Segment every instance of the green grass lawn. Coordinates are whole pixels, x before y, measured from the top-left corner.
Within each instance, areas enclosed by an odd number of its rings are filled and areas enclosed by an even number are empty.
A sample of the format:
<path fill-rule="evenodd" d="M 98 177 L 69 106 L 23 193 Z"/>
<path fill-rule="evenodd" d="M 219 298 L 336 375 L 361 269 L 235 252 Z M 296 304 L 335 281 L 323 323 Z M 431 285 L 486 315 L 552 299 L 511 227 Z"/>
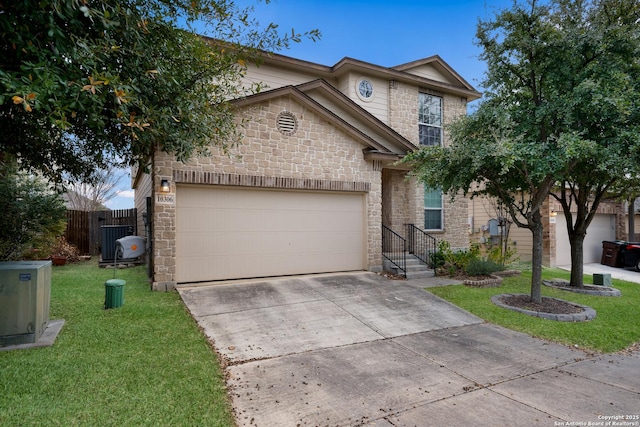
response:
<path fill-rule="evenodd" d="M 586 322 L 559 322 L 537 318 L 495 306 L 490 299 L 493 294 L 518 293 L 530 294 L 531 273 L 526 271 L 519 277 L 505 278 L 500 288 L 474 288 L 461 285 L 457 285 L 428 289 L 433 293 L 490 322 L 537 337 L 546 339 L 569 345 L 577 345 L 584 349 L 599 352 L 615 352 L 623 349 L 640 340 L 640 284 L 613 279 L 613 286 L 621 291 L 622 297 L 612 297 L 590 296 L 554 289 L 544 286 L 542 290 L 543 295 L 557 298 L 589 306 L 597 311 L 596 319 Z M 569 279 L 570 275 L 567 271 L 556 269 L 545 269 L 542 277 L 546 279 L 559 278 Z M 591 283 L 591 275 L 585 275 L 585 283 Z"/>
<path fill-rule="evenodd" d="M 144 266 L 117 271 L 117 278 L 126 280 L 123 307 L 104 311 L 104 281 L 113 278 L 113 269 L 100 269 L 93 260 L 74 265 L 53 268 L 51 306 L 51 319 L 65 319 L 65 324 L 53 347 L 0 352 L 0 426 L 233 426 L 234 422 L 224 383 L 223 374 L 215 354 L 184 307 L 177 293 L 150 292 Z"/>

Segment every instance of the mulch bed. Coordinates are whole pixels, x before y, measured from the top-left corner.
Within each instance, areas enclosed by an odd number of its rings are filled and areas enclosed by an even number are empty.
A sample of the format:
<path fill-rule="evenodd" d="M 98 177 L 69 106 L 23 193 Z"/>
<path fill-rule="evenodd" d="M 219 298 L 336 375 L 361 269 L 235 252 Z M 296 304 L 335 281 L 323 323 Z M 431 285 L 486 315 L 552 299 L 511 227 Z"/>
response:
<path fill-rule="evenodd" d="M 541 312 L 555 314 L 570 314 L 582 312 L 584 309 L 572 303 L 552 298 L 544 297 L 542 299 L 542 303 L 536 303 L 532 301 L 528 295 L 509 295 L 501 298 L 501 301 L 505 304 L 510 306 L 537 312 Z"/>
<path fill-rule="evenodd" d="M 585 284 L 579 287 L 570 286 L 570 282 L 565 279 L 557 279 L 545 280 L 542 281 L 543 285 L 564 291 L 597 296 L 612 296 L 614 297 L 621 296 L 621 292 L 616 288 L 609 286 Z"/>

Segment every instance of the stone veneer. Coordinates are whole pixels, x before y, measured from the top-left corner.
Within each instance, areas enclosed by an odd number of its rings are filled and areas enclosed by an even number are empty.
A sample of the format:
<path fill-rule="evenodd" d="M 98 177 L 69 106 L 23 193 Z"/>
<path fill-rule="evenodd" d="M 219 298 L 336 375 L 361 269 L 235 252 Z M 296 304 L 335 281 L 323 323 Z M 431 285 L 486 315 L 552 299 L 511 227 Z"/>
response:
<path fill-rule="evenodd" d="M 389 103 L 389 125 L 411 142 L 417 146 L 419 142 L 418 117 L 418 94 L 421 92 L 443 97 L 443 119 L 445 127 L 459 117 L 466 114 L 467 102 L 465 98 L 423 88 L 419 88 L 399 82 L 391 81 L 389 85 L 390 90 Z M 394 231 L 405 234 L 394 228 L 403 223 L 412 223 L 423 229 L 424 219 L 423 186 L 417 183 L 415 179 L 405 180 L 405 172 L 393 171 L 394 175 L 387 180 L 393 185 L 392 195 L 393 207 L 402 206 L 407 209 L 406 213 L 394 213 L 389 217 Z M 450 196 L 445 195 L 443 200 L 444 218 L 444 229 L 440 231 L 430 232 L 438 241 L 445 240 L 449 242 L 452 248 L 461 249 L 469 248 L 468 213 L 468 199 L 460 194 L 455 197 L 452 203 Z M 443 141 L 445 147 L 451 145 L 451 140 L 445 130 Z M 412 194 L 409 200 L 407 194 Z M 413 117 L 412 121 L 406 118 Z"/>
<path fill-rule="evenodd" d="M 367 194 L 367 267 L 371 270 L 381 270 L 381 238 L 383 183 L 381 162 L 365 160 L 362 149 L 366 147 L 293 98 L 284 96 L 240 109 L 237 115 L 239 124 L 243 123 L 243 142 L 226 154 L 214 147 L 210 157 L 200 157 L 186 164 L 179 163 L 171 156 L 158 152 L 154 160 L 154 189 L 159 188 L 161 179 L 169 179 L 174 193 L 177 185 L 197 184 L 204 185 L 224 185 L 326 191 L 358 191 Z M 389 82 L 389 125 L 414 144 L 418 144 L 418 94 L 420 90 L 443 97 L 443 112 L 445 125 L 466 112 L 466 99 L 397 82 Z M 404 234 L 403 224 L 410 223 L 420 226 L 424 224 L 423 189 L 414 179 L 406 179 L 406 171 L 386 169 L 384 184 L 390 193 L 384 202 L 392 205 L 385 210 L 395 230 Z M 175 206 L 157 204 L 154 208 L 154 289 L 169 290 L 176 285 L 175 244 Z M 468 248 L 467 217 L 467 199 L 458 195 L 452 204 L 447 196 L 444 201 L 444 231 L 434 233 L 438 240 L 448 240 L 453 248 Z M 294 115 L 297 128 L 294 134 L 282 133 L 276 127 L 277 116 L 284 112 Z M 449 139 L 445 131 L 444 144 L 449 146 Z"/>
<path fill-rule="evenodd" d="M 355 191 L 367 194 L 367 267 L 371 270 L 380 270 L 382 265 L 381 252 L 381 170 L 379 162 L 364 160 L 363 145 L 320 117 L 316 113 L 288 97 L 282 97 L 239 110 L 238 117 L 246 120 L 243 130 L 244 138 L 243 143 L 231 149 L 228 155 L 214 148 L 210 157 L 200 157 L 186 164 L 178 162 L 172 156 L 159 152 L 155 154 L 154 168 L 155 178 L 154 187 L 158 189 L 161 179 L 170 179 L 174 193 L 175 186 L 187 183 L 327 191 Z M 154 290 L 169 290 L 176 285 L 175 246 L 175 206 L 156 204 L 154 212 Z M 295 115 L 298 125 L 297 131 L 292 135 L 284 135 L 276 129 L 276 118 L 283 110 Z"/>

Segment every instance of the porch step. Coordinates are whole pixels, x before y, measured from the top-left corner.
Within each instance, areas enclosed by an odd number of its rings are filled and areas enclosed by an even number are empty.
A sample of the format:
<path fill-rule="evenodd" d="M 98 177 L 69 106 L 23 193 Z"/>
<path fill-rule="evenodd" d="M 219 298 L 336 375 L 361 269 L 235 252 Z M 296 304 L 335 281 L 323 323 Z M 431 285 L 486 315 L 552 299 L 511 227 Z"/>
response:
<path fill-rule="evenodd" d="M 424 268 L 417 269 L 415 270 L 411 268 L 408 267 L 406 273 L 406 279 L 408 280 L 434 277 L 435 276 L 435 272 L 434 271 L 429 269 L 425 266 Z"/>
<path fill-rule="evenodd" d="M 406 258 L 406 279 L 415 279 L 431 277 L 435 277 L 435 272 L 419 259 L 413 255 L 407 253 Z M 393 259 L 398 263 L 401 263 L 403 255 L 400 253 L 385 253 L 385 257 Z M 398 274 L 400 273 L 397 268 L 389 263 L 384 269 Z"/>

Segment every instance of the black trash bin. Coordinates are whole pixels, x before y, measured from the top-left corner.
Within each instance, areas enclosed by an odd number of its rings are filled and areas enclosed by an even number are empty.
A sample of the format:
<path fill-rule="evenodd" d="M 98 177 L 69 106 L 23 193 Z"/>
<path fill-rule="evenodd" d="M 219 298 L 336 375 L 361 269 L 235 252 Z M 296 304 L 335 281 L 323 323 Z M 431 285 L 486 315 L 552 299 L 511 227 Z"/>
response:
<path fill-rule="evenodd" d="M 601 264 L 613 267 L 623 267 L 623 260 L 622 253 L 623 249 L 626 245 L 626 242 L 620 241 L 602 241 L 603 249 L 601 259 Z"/>

